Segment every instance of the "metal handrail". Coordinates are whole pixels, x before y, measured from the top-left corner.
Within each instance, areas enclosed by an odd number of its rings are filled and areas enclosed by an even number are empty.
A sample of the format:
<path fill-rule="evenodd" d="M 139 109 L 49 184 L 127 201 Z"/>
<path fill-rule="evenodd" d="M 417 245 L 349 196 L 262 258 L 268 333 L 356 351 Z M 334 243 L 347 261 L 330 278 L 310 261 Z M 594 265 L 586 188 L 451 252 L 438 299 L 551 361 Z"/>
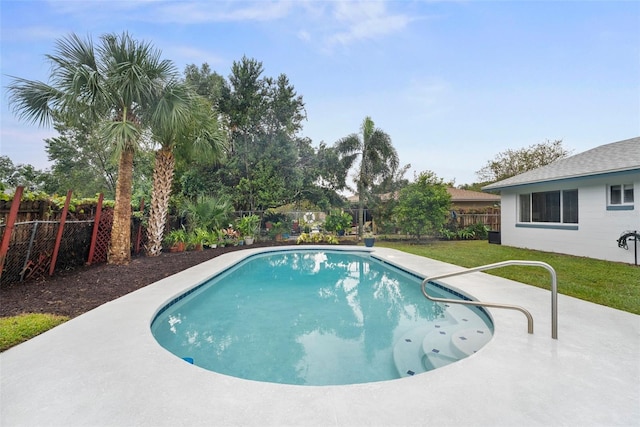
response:
<path fill-rule="evenodd" d="M 552 338 L 557 340 L 557 276 L 555 270 L 549 264 L 538 261 L 510 260 L 481 266 L 461 271 L 426 278 L 422 281 L 421 286 L 422 292 L 425 297 L 431 301 L 481 306 L 510 309 L 521 311 L 527 317 L 528 323 L 528 333 L 533 334 L 533 319 L 529 311 L 520 306 L 487 302 L 447 299 L 432 297 L 427 293 L 426 288 L 427 283 L 434 280 L 455 276 L 513 265 L 536 266 L 542 267 L 548 270 L 551 276 L 551 291 L 552 295 L 551 308 Z"/>

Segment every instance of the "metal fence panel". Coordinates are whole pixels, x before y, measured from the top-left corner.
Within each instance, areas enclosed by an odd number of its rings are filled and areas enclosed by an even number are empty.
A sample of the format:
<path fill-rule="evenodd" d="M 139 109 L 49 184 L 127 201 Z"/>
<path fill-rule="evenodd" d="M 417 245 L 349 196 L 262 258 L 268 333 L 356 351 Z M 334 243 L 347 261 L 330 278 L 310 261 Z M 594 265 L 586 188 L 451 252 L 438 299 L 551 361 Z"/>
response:
<path fill-rule="evenodd" d="M 16 223 L 13 230 L 1 279 L 3 283 L 16 282 L 48 275 L 57 233 L 60 225 L 59 221 L 30 221 Z M 81 265 L 86 262 L 91 235 L 93 220 L 66 222 L 57 262 L 56 269 L 65 269 Z M 0 225 L 2 234 L 6 233 L 6 225 Z"/>

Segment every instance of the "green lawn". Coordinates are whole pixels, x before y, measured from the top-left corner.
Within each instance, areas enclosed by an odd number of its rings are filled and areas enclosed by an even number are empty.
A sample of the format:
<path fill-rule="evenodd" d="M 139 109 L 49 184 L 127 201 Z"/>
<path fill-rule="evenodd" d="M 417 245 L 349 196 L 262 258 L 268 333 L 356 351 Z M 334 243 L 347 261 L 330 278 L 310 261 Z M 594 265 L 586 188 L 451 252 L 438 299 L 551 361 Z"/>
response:
<path fill-rule="evenodd" d="M 627 264 L 604 261 L 587 258 L 523 249 L 491 244 L 486 241 L 433 241 L 422 244 L 414 244 L 406 242 L 397 242 L 377 241 L 375 244 L 469 268 L 507 260 L 532 260 L 546 262 L 556 270 L 559 293 L 640 315 L 640 267 Z M 542 288 L 550 289 L 550 276 L 546 269 L 522 266 L 510 266 L 485 272 Z"/>
<path fill-rule="evenodd" d="M 66 317 L 49 314 L 41 314 L 31 313 L 10 317 L 0 318 L 0 351 L 3 351 L 13 346 L 25 341 L 50 329 L 68 320 Z"/>

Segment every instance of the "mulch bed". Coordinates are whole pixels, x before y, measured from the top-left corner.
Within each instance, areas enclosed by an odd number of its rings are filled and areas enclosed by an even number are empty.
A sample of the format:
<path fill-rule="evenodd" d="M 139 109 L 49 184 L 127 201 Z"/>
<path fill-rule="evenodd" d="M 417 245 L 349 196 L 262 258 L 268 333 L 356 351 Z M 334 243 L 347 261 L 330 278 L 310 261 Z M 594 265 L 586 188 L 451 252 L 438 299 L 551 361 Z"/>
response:
<path fill-rule="evenodd" d="M 157 257 L 136 257 L 127 265 L 120 266 L 103 264 L 82 267 L 73 270 L 57 272 L 53 277 L 46 277 L 35 280 L 18 283 L 13 283 L 0 286 L 0 317 L 12 316 L 24 313 L 47 313 L 75 317 L 103 304 L 169 276 L 225 253 L 246 248 L 241 246 L 174 253 L 163 253 Z M 249 248 L 271 246 L 290 243 L 261 242 L 250 246 Z"/>

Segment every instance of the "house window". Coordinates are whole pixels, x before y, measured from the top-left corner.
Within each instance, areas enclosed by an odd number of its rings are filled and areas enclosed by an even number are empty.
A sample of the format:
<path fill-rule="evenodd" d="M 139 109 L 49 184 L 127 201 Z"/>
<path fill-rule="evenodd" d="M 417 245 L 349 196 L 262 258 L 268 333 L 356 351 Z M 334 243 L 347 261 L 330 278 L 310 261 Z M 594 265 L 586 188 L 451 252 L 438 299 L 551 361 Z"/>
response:
<path fill-rule="evenodd" d="M 634 201 L 634 193 L 633 184 L 624 184 L 620 185 L 613 185 L 609 186 L 609 205 L 633 205 Z"/>
<path fill-rule="evenodd" d="M 540 192 L 519 195 L 519 222 L 559 223 L 578 224 L 578 189 L 571 190 Z"/>
<path fill-rule="evenodd" d="M 519 206 L 519 222 L 531 222 L 530 201 L 530 194 L 519 194 L 520 201 Z"/>
<path fill-rule="evenodd" d="M 574 190 L 566 190 L 562 192 L 562 223 L 571 223 L 578 224 L 578 190 L 576 189 Z"/>
<path fill-rule="evenodd" d="M 553 191 L 549 192 L 532 193 L 531 198 L 532 222 L 553 222 L 555 223 L 560 222 L 560 191 Z"/>

